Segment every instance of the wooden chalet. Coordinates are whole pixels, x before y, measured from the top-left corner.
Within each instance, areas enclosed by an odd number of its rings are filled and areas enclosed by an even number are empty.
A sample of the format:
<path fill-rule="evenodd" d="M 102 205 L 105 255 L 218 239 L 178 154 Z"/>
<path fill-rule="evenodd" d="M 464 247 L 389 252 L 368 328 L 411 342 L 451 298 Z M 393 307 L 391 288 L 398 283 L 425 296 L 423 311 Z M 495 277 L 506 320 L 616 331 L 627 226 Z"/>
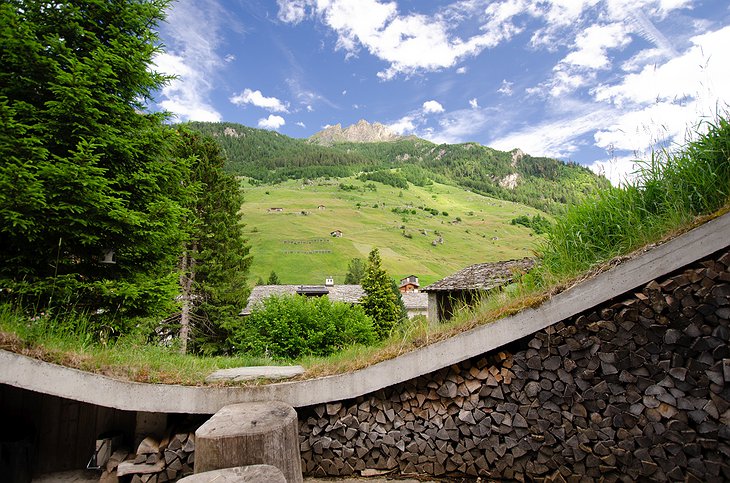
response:
<path fill-rule="evenodd" d="M 420 286 L 419 281 L 417 276 L 413 275 L 408 275 L 410 276 L 404 278 L 400 280 L 399 289 L 401 293 L 414 292 L 418 291 Z"/>

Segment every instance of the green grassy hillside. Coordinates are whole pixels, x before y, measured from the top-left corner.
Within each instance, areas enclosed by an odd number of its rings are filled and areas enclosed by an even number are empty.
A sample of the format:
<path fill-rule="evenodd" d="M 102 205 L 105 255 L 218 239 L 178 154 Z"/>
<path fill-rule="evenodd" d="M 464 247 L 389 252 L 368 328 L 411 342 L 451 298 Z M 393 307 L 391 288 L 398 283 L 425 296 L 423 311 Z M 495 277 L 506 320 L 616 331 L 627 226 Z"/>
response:
<path fill-rule="evenodd" d="M 356 257 L 365 259 L 373 247 L 379 248 L 385 269 L 396 278 L 416 274 L 425 285 L 473 263 L 494 261 L 530 256 L 538 238 L 525 227 L 512 225 L 510 221 L 518 215 L 544 213 L 523 205 L 487 197 L 452 186 L 435 183 L 426 187 L 412 186 L 402 190 L 378 183 L 360 181 L 354 178 L 307 181 L 289 181 L 274 185 L 259 185 L 244 182 L 245 202 L 242 208 L 253 259 L 251 280 L 267 279 L 273 269 L 283 283 L 299 283 L 322 284 L 326 276 L 333 275 L 336 283 L 343 283 L 349 260 Z M 333 230 L 342 230 L 342 238 L 329 236 Z M 422 208 L 438 209 L 437 216 Z M 432 243 L 443 238 L 443 243 Z"/>

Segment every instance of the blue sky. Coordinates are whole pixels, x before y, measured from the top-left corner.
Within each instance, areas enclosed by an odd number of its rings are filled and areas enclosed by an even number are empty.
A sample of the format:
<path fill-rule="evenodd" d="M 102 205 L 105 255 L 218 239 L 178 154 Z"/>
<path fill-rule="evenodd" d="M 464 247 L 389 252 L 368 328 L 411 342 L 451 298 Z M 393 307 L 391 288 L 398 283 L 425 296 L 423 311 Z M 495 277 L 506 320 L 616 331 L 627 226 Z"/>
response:
<path fill-rule="evenodd" d="M 454 143 L 472 141 L 503 150 L 519 148 L 530 154 L 580 162 L 615 181 L 633 170 L 632 160 L 643 156 L 652 145 L 673 147 L 685 141 L 688 127 L 728 106 L 730 99 L 730 2 L 675 0 L 452 0 L 177 0 L 159 31 L 166 51 L 155 58 L 156 70 L 179 76 L 155 96 L 156 107 L 174 113 L 177 120 L 228 121 L 271 130 L 303 139 L 331 124 L 349 125 L 363 119 L 388 125 L 401 134 L 415 134 L 430 141 Z"/>

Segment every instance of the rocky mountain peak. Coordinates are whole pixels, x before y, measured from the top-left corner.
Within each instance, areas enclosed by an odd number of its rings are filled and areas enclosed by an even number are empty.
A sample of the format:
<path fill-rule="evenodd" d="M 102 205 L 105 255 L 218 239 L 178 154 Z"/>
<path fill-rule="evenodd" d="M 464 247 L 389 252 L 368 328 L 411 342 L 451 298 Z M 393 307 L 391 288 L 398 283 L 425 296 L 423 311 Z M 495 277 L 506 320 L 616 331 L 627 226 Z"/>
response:
<path fill-rule="evenodd" d="M 376 122 L 372 124 L 362 118 L 360 121 L 343 129 L 340 123 L 330 126 L 308 138 L 312 142 L 323 145 L 329 145 L 344 142 L 356 142 L 360 143 L 375 142 L 384 142 L 402 139 L 402 137 L 383 124 Z"/>

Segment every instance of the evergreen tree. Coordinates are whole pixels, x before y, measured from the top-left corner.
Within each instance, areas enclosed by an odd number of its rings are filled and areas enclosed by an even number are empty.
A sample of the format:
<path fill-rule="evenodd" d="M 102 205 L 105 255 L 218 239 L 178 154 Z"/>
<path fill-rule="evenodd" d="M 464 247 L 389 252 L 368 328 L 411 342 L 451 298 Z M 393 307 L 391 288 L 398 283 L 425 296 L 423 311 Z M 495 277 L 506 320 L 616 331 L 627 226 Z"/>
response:
<path fill-rule="evenodd" d="M 404 320 L 408 318 L 408 313 L 403 300 L 402 295 L 400 291 L 398 282 L 395 278 L 390 278 L 391 283 L 390 288 L 394 294 L 399 314 L 399 320 Z"/>
<path fill-rule="evenodd" d="M 280 285 L 281 283 L 275 271 L 272 271 L 270 274 L 266 283 L 268 285 Z"/>
<path fill-rule="evenodd" d="M 242 198 L 239 186 L 234 177 L 222 171 L 226 160 L 214 140 L 180 128 L 176 153 L 191 167 L 186 192 L 191 195 L 187 198 L 188 218 L 185 224 L 189 234 L 183 248 L 180 260 L 180 283 L 183 301 L 180 332 L 181 352 L 186 353 L 190 330 L 195 327 L 195 344 L 198 349 L 204 348 L 205 352 L 218 352 L 226 337 L 221 328 L 228 319 L 235 318 L 245 301 L 248 290 L 246 280 L 250 263 L 249 248 L 243 237 L 239 214 Z M 194 327 L 190 327 L 193 320 L 197 322 Z"/>
<path fill-rule="evenodd" d="M 355 285 L 360 284 L 365 273 L 365 265 L 363 260 L 359 258 L 352 258 L 348 265 L 348 271 L 345 277 L 344 284 L 350 284 Z"/>
<path fill-rule="evenodd" d="M 374 320 L 377 334 L 380 339 L 386 338 L 394 326 L 401 321 L 402 316 L 396 296 L 392 289 L 392 280 L 381 266 L 381 260 L 378 249 L 374 248 L 370 253 L 368 259 L 368 265 L 362 281 L 362 286 L 366 295 L 360 300 L 366 314 Z"/>
<path fill-rule="evenodd" d="M 87 310 L 103 308 L 110 314 L 148 313 L 154 308 L 164 308 L 175 290 L 174 261 L 184 234 L 180 221 L 184 211 L 179 202 L 187 168 L 169 156 L 172 130 L 163 126 L 164 116 L 144 113 L 144 104 L 167 80 L 149 67 L 159 44 L 154 28 L 164 17 L 165 0 L 140 0 L 52 2 L 37 0 L 6 0 L 0 3 L 0 214 L 0 281 L 35 306 L 64 304 Z"/>

